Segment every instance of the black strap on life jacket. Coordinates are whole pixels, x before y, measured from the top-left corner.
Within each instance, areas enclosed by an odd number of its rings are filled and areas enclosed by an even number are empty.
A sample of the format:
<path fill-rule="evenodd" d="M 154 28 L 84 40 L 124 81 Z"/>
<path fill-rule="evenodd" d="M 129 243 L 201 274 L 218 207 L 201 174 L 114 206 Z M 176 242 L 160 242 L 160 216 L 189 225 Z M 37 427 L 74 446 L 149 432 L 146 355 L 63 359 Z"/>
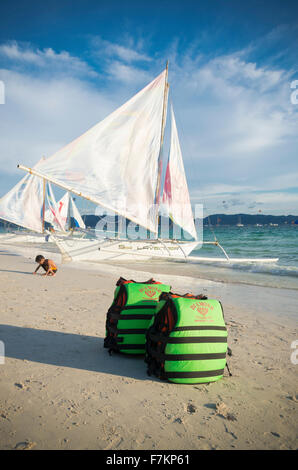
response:
<path fill-rule="evenodd" d="M 214 371 L 182 372 L 176 372 L 166 373 L 164 369 L 164 361 L 193 360 L 226 359 L 226 353 L 196 354 L 187 355 L 179 354 L 165 354 L 165 348 L 167 343 L 179 344 L 184 343 L 216 343 L 227 343 L 227 336 L 217 337 L 168 337 L 172 331 L 188 331 L 208 330 L 227 331 L 226 326 L 195 326 L 175 327 L 177 320 L 177 314 L 175 306 L 171 299 L 173 298 L 180 297 L 206 300 L 207 296 L 201 294 L 197 296 L 190 294 L 186 294 L 182 296 L 171 293 L 161 293 L 160 299 L 166 302 L 155 318 L 154 324 L 149 329 L 146 336 L 146 352 L 145 361 L 147 364 L 147 372 L 148 376 L 155 375 L 163 380 L 170 378 L 196 378 L 212 376 L 223 375 L 223 370 Z M 230 376 L 232 375 L 227 363 L 226 365 Z"/>
<path fill-rule="evenodd" d="M 229 367 L 228 362 L 227 360 L 226 363 L 226 367 L 228 371 L 230 378 L 232 375 L 232 374 Z"/>
<path fill-rule="evenodd" d="M 119 320 L 138 320 L 151 319 L 155 309 L 155 306 L 151 305 L 142 305 L 142 313 L 130 313 L 126 315 L 123 312 L 136 309 L 140 310 L 140 306 L 134 305 L 130 306 L 126 306 L 127 300 L 126 284 L 137 283 L 133 280 L 127 280 L 121 276 L 115 285 L 121 288 L 118 293 L 107 313 L 106 324 L 106 337 L 104 340 L 104 347 L 107 348 L 110 355 L 114 352 L 120 352 L 120 350 L 124 350 L 143 349 L 143 346 L 131 344 L 127 345 L 121 344 L 123 342 L 123 338 L 118 337 L 119 334 L 145 334 L 147 330 L 141 329 L 119 329 L 117 326 Z M 144 282 L 138 282 L 138 284 L 161 284 L 152 278 Z"/>
<path fill-rule="evenodd" d="M 207 300 L 208 298 L 206 295 L 202 294 L 197 295 L 197 296 L 193 294 L 187 293 L 183 295 L 177 294 L 170 292 L 165 292 L 161 293 L 159 300 L 170 300 L 174 298 L 186 298 L 198 300 Z"/>
<path fill-rule="evenodd" d="M 127 293 L 124 284 L 119 282 L 121 278 L 120 278 L 117 283 L 120 287 L 118 294 L 114 300 L 107 313 L 106 322 L 106 336 L 104 340 L 104 348 L 107 348 L 110 355 L 114 352 L 119 352 L 119 347 L 117 339 L 117 324 L 120 317 L 121 312 L 127 301 Z"/>
<path fill-rule="evenodd" d="M 161 284 L 161 283 L 156 281 L 152 278 L 151 278 L 147 281 L 142 282 L 131 280 L 126 280 L 125 278 L 121 277 L 117 280 L 116 286 L 121 286 L 130 283 L 147 284 Z"/>
<path fill-rule="evenodd" d="M 146 336 L 146 350 L 145 361 L 147 364 L 147 373 L 149 376 L 154 375 L 162 380 L 166 380 L 166 377 L 164 369 L 164 361 L 165 363 L 164 355 L 166 344 L 170 333 L 176 325 L 177 319 L 177 314 L 175 306 L 171 300 L 171 297 L 165 293 L 161 293 L 160 300 L 165 300 L 165 304 L 157 314 L 153 324 L 149 329 Z"/>

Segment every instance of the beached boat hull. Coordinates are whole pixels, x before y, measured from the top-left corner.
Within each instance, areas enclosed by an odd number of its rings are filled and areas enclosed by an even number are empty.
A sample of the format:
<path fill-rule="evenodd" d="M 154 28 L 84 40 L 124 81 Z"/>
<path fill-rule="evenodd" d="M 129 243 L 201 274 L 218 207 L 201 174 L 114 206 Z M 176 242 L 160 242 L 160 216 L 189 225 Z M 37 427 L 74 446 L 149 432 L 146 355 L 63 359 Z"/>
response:
<path fill-rule="evenodd" d="M 157 258 L 159 258 L 197 262 L 226 263 L 262 263 L 276 263 L 279 258 L 229 258 L 221 247 L 226 256 L 225 258 L 197 257 L 189 256 L 192 251 L 200 244 L 210 244 L 210 242 L 201 242 L 195 241 L 191 242 L 172 240 L 135 240 L 109 239 L 98 240 L 98 239 L 63 239 L 56 237 L 52 237 L 61 252 L 64 261 L 93 261 L 116 260 L 137 260 L 142 261 Z"/>
<path fill-rule="evenodd" d="M 23 243 L 34 243 L 38 244 L 47 243 L 55 243 L 55 239 L 50 232 L 46 232 L 45 234 L 33 233 L 21 231 L 19 232 L 13 232 L 0 234 L 0 243 L 6 243 L 11 244 L 18 243 L 16 244 Z M 70 237 L 73 239 L 82 238 L 82 233 L 73 234 L 75 233 L 64 232 L 66 233 L 59 233 L 59 238 L 66 238 Z"/>
<path fill-rule="evenodd" d="M 189 242 L 170 240 L 137 240 L 105 239 L 101 240 L 95 239 L 86 239 L 76 240 L 72 239 L 62 240 L 55 236 L 55 241 L 62 254 L 70 260 L 91 261 L 116 260 L 146 260 L 154 258 L 171 258 L 185 260 L 198 244 L 199 241 Z"/>
<path fill-rule="evenodd" d="M 0 237 L 0 242 L 3 243 L 13 244 L 17 243 L 44 243 L 48 240 L 46 240 L 46 236 L 43 234 L 32 234 L 24 232 L 17 232 L 15 233 L 11 233 L 1 234 Z"/>

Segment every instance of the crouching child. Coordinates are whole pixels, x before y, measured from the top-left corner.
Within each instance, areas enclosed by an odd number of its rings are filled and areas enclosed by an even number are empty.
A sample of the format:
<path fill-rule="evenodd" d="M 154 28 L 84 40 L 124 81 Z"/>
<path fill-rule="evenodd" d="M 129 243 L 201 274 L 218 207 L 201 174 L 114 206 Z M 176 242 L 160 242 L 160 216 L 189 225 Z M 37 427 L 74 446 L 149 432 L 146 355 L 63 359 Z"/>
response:
<path fill-rule="evenodd" d="M 44 276 L 55 276 L 57 271 L 57 267 L 53 260 L 47 259 L 45 259 L 44 256 L 40 255 L 38 255 L 37 257 L 36 255 L 35 262 L 39 263 L 36 269 L 33 274 L 36 274 L 39 268 L 41 267 L 43 268 L 45 272 L 43 275 Z"/>

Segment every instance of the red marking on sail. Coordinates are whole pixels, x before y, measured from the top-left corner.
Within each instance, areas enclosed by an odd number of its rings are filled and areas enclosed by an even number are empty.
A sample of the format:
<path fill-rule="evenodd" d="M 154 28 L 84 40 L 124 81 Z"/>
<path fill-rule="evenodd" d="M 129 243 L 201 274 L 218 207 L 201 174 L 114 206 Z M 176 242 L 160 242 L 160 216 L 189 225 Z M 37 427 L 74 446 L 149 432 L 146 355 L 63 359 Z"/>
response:
<path fill-rule="evenodd" d="M 171 181 L 170 170 L 170 162 L 168 162 L 167 167 L 165 178 L 163 193 L 163 203 L 166 203 L 167 201 L 171 201 L 172 197 Z"/>

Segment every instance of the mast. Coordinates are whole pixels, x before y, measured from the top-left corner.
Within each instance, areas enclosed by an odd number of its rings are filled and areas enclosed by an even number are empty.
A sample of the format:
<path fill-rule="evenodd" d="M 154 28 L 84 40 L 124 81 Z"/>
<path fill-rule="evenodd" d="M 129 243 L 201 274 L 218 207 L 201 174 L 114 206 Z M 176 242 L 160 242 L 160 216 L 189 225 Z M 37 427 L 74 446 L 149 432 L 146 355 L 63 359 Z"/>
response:
<path fill-rule="evenodd" d="M 71 229 L 71 210 L 70 206 L 71 200 L 70 202 L 71 196 L 69 190 L 68 192 L 68 201 L 67 218 L 67 223 L 66 221 L 67 230 L 70 231 Z"/>
<path fill-rule="evenodd" d="M 43 197 L 42 214 L 42 233 L 44 233 L 45 229 L 45 206 L 46 188 L 46 181 L 44 177 L 43 179 Z"/>
<path fill-rule="evenodd" d="M 161 130 L 160 147 L 158 163 L 158 173 L 156 190 L 155 195 L 156 215 L 156 231 L 158 237 L 158 224 L 159 216 L 160 194 L 161 184 L 162 162 L 162 153 L 164 137 L 165 125 L 166 121 L 167 107 L 167 101 L 169 85 L 168 80 L 168 60 L 166 64 L 165 84 L 164 91 L 163 106 L 162 119 Z"/>
<path fill-rule="evenodd" d="M 120 239 L 121 237 L 123 226 L 123 217 L 119 215 L 117 217 L 117 238 Z"/>

